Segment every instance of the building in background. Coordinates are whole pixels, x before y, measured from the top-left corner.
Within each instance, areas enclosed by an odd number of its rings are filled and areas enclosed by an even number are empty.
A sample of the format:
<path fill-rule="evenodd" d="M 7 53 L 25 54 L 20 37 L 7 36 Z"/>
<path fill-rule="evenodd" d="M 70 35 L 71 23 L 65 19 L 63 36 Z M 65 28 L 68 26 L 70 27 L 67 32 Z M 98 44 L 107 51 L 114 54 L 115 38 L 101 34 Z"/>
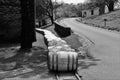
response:
<path fill-rule="evenodd" d="M 82 15 L 83 19 L 85 17 L 90 17 L 95 16 L 100 14 L 99 9 L 101 8 L 97 7 L 95 8 L 94 8 L 82 10 Z M 109 7 L 105 6 L 105 13 L 106 13 L 110 12 L 108 10 L 108 8 Z"/>
<path fill-rule="evenodd" d="M 82 17 L 89 17 L 99 15 L 99 7 L 95 8 L 82 10 Z M 115 11 L 116 9 L 120 9 L 120 0 L 117 1 L 119 2 L 115 3 L 114 7 Z M 108 8 L 109 7 L 105 6 L 105 13 L 106 13 L 110 12 L 108 10 Z"/>
<path fill-rule="evenodd" d="M 98 7 L 96 8 L 88 9 L 82 10 L 82 17 L 89 17 L 97 15 L 99 15 L 99 8 Z"/>

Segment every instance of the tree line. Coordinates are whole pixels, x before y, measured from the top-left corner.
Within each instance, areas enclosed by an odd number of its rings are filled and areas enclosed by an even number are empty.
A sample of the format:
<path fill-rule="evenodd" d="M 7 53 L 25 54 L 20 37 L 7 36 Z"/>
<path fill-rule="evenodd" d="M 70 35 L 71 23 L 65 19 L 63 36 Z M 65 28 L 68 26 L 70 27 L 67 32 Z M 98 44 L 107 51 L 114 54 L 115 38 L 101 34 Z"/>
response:
<path fill-rule="evenodd" d="M 86 9 L 90 9 L 94 8 L 99 7 L 99 13 L 100 15 L 105 13 L 105 6 L 107 6 L 109 11 L 109 12 L 114 11 L 114 6 L 117 1 L 118 3 L 118 0 L 86 0 L 86 2 L 82 4 L 81 3 L 75 4 L 69 4 L 62 2 L 63 3 L 52 2 L 51 4 L 51 0 L 37 0 L 39 1 L 37 7 L 37 13 L 39 13 L 38 16 L 38 18 L 40 13 L 44 14 L 42 15 L 43 17 L 48 16 L 51 20 L 53 23 L 54 19 L 54 18 L 69 17 L 78 17 L 82 16 L 82 10 Z"/>

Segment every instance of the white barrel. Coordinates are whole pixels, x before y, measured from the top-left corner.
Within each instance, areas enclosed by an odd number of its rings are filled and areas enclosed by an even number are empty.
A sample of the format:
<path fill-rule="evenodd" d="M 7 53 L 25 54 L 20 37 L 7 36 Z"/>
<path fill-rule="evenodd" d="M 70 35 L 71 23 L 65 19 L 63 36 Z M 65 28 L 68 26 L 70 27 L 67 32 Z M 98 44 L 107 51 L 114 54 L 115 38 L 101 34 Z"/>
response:
<path fill-rule="evenodd" d="M 48 67 L 50 71 L 76 71 L 78 66 L 78 53 L 74 52 L 58 51 L 60 52 L 54 53 L 49 53 L 48 58 Z"/>

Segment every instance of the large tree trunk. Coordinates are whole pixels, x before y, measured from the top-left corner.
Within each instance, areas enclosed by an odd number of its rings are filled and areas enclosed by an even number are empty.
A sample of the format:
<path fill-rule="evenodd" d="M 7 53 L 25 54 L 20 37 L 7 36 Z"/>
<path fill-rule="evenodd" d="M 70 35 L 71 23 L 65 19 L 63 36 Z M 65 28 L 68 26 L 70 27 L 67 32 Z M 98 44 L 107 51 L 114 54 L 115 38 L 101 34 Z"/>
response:
<path fill-rule="evenodd" d="M 109 12 L 114 11 L 114 2 L 113 1 L 109 1 L 109 3 L 108 8 Z"/>
<path fill-rule="evenodd" d="M 21 7 L 22 21 L 21 37 L 21 49 L 28 49 L 32 48 L 32 44 L 35 40 L 36 42 L 35 28 L 35 1 L 33 0 L 21 0 Z"/>

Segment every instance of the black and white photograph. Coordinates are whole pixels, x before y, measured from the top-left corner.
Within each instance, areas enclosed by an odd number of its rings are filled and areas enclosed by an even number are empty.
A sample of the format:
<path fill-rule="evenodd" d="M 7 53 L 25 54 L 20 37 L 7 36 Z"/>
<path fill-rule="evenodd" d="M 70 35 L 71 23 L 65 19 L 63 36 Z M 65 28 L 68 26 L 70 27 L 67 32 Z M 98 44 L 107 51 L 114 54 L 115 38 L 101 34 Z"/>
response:
<path fill-rule="evenodd" d="M 0 0 L 0 80 L 120 80 L 120 0 Z"/>

